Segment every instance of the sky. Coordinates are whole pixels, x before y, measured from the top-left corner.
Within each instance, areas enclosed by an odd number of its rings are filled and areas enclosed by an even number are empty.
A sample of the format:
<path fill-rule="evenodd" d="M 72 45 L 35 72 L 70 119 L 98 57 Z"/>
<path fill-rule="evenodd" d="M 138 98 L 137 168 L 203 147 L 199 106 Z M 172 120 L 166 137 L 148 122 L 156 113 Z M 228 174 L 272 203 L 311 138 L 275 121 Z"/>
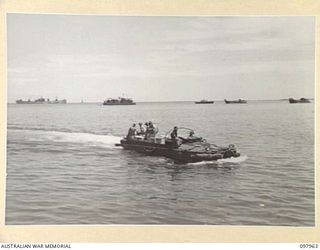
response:
<path fill-rule="evenodd" d="M 314 97 L 315 65 L 315 17 L 260 17 L 230 16 L 183 17 L 157 16 L 117 16 L 30 14 L 7 14 L 7 78 L 8 102 L 14 102 L 18 99 L 34 99 L 40 97 L 66 99 L 70 102 L 101 102 L 107 98 L 121 96 L 130 97 L 137 101 L 192 101 L 204 99 L 214 100 L 233 99 L 264 100 L 288 98 Z"/>

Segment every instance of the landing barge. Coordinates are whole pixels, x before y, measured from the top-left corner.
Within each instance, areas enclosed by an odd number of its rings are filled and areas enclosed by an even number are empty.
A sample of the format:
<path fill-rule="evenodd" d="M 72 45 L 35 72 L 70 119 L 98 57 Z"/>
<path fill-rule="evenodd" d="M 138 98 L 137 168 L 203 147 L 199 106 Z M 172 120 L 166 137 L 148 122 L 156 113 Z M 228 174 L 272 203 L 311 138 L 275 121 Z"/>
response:
<path fill-rule="evenodd" d="M 200 137 L 191 136 L 187 137 L 182 137 L 180 136 L 175 139 L 166 136 L 151 138 L 146 138 L 142 135 L 136 135 L 134 136 L 128 136 L 123 138 L 116 146 L 120 146 L 128 150 L 133 150 L 141 153 L 146 155 L 159 156 L 163 156 L 172 159 L 177 163 L 192 163 L 204 161 L 214 161 L 216 160 L 234 157 L 239 157 L 240 153 L 236 150 L 235 146 L 231 144 L 226 147 L 222 147 L 209 143 L 204 139 Z M 179 130 L 186 129 L 192 131 L 192 134 L 194 134 L 193 130 L 185 128 L 178 128 Z"/>
<path fill-rule="evenodd" d="M 200 101 L 196 101 L 195 104 L 212 104 L 215 102 L 213 101 L 209 101 L 204 99 Z"/>

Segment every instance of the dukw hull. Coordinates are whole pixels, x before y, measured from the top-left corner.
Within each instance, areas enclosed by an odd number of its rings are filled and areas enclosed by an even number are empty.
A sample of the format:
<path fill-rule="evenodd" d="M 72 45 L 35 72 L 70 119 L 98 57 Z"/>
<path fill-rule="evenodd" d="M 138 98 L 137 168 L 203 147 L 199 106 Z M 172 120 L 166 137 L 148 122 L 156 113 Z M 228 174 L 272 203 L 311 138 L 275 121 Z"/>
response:
<path fill-rule="evenodd" d="M 170 144 L 163 144 L 151 142 L 144 140 L 128 140 L 124 137 L 117 146 L 122 146 L 124 149 L 136 151 L 146 155 L 157 156 L 163 156 L 172 159 L 178 163 L 192 163 L 204 161 L 212 161 L 222 159 L 224 158 L 239 157 L 240 155 L 233 146 L 225 147 L 219 147 L 211 148 L 208 143 L 189 143 L 183 144 L 179 146 L 175 146 Z"/>

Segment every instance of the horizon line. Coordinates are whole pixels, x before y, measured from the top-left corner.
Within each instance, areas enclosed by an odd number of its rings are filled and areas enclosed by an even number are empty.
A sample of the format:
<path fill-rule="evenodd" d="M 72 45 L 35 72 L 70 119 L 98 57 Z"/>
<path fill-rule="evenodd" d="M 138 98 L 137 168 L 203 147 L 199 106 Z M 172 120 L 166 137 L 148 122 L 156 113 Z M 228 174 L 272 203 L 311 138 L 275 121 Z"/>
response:
<path fill-rule="evenodd" d="M 177 102 L 196 102 L 200 100 L 180 100 L 176 101 L 168 100 L 160 101 L 135 101 L 133 102 L 140 103 L 160 103 Z M 278 98 L 276 99 L 242 99 L 240 100 L 252 101 L 274 101 L 289 100 L 289 98 Z M 98 103 L 103 103 L 103 101 L 87 101 L 89 102 L 83 101 L 84 102 L 78 101 L 80 102 L 69 102 L 66 104 L 84 104 L 93 103 L 91 104 Z M 220 102 L 224 102 L 225 99 L 220 100 L 219 100 L 205 99 L 209 101 Z M 7 104 L 16 104 L 16 102 L 7 102 Z M 305 98 L 307 99 L 314 100 L 314 96 L 313 98 Z M 240 99 L 226 99 L 227 100 L 238 100 Z"/>

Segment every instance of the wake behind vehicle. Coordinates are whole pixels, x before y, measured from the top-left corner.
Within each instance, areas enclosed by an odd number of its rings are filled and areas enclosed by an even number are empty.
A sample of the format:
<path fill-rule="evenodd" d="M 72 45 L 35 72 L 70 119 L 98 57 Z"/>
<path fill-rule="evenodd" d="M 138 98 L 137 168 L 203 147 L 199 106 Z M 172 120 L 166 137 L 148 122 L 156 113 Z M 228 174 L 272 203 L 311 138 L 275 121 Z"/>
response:
<path fill-rule="evenodd" d="M 126 136 L 115 146 L 120 146 L 128 150 L 133 150 L 145 154 L 145 155 L 162 156 L 172 159 L 177 163 L 192 163 L 204 161 L 214 161 L 216 160 L 234 157 L 239 157 L 240 153 L 236 150 L 235 146 L 231 144 L 226 147 L 222 147 L 209 143 L 203 138 L 194 136 L 194 131 L 188 128 L 178 128 L 180 134 L 181 130 L 186 130 L 190 132 L 188 137 L 184 137 L 180 136 L 175 139 L 169 137 L 170 131 L 164 136 L 160 136 L 147 138 L 143 135 Z"/>

